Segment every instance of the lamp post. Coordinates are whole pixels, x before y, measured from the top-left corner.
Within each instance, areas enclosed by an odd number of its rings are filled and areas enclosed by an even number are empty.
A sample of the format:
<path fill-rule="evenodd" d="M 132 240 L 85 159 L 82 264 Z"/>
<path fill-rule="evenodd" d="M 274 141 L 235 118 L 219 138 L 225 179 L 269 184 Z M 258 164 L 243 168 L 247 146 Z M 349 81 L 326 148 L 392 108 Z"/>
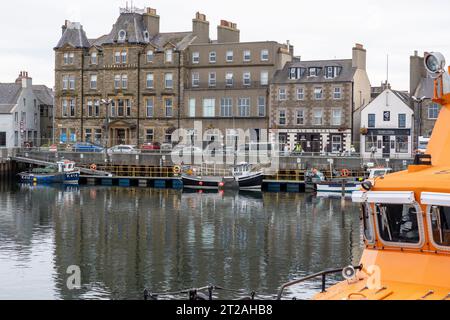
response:
<path fill-rule="evenodd" d="M 101 102 L 101 104 L 105 105 L 106 112 L 105 123 L 105 141 L 104 146 L 106 151 L 108 147 L 109 135 L 109 121 L 110 123 L 109 115 L 109 107 L 111 104 L 113 100 L 111 99 L 102 99 Z"/>
<path fill-rule="evenodd" d="M 414 149 L 417 150 L 419 141 L 419 136 L 421 132 L 422 120 L 422 109 L 423 103 L 424 101 L 430 99 L 425 96 L 418 98 L 412 95 L 412 99 L 415 104 L 418 107 L 414 108 L 415 120 L 415 129 L 414 127 L 415 132 L 413 136 L 415 141 L 414 142 Z"/>

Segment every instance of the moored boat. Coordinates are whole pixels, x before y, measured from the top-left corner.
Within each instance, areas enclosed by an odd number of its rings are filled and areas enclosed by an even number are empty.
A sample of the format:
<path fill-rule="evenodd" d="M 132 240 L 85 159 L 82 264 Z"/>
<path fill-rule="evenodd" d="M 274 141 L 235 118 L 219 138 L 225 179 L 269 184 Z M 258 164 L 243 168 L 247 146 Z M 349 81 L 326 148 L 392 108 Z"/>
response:
<path fill-rule="evenodd" d="M 240 190 L 255 191 L 261 191 L 264 178 L 264 173 L 260 170 L 254 170 L 250 164 L 244 163 L 243 164 L 233 167 L 233 175 L 238 185 Z"/>
<path fill-rule="evenodd" d="M 49 166 L 45 168 L 37 168 L 27 172 L 18 173 L 21 183 L 51 184 L 57 183 L 66 184 L 78 184 L 80 176 L 80 170 L 75 167 L 75 162 L 67 160 L 57 162 L 54 166 Z"/>

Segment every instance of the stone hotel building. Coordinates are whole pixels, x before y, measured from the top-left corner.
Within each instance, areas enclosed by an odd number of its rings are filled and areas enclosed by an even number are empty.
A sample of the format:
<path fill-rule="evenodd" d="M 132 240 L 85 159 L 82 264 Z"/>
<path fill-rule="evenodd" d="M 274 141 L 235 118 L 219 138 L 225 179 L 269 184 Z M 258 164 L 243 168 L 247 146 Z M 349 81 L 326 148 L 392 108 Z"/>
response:
<path fill-rule="evenodd" d="M 276 73 L 270 89 L 271 102 L 270 107 L 270 123 L 272 139 L 279 139 L 280 145 L 286 145 L 291 151 L 297 143 L 301 144 L 303 152 L 323 153 L 337 153 L 351 150 L 353 144 L 356 152 L 359 147 L 360 116 L 362 108 L 370 102 L 371 88 L 366 69 L 366 50 L 358 43 L 353 49 L 352 59 L 338 60 L 302 61 L 297 58 L 285 65 L 283 69 Z"/>
<path fill-rule="evenodd" d="M 154 9 L 148 8 L 144 10 L 126 8 L 121 10 L 120 15 L 108 34 L 95 39 L 89 39 L 80 23 L 66 22 L 63 27 L 61 39 L 55 48 L 55 138 L 62 143 L 71 143 L 77 141 L 90 141 L 108 145 L 123 144 L 138 144 L 149 141 L 171 142 L 172 133 L 178 128 L 184 128 L 195 134 L 200 134 L 194 131 L 194 120 L 203 120 L 203 133 L 208 130 L 233 128 L 269 130 L 268 108 L 270 80 L 277 70 L 281 70 L 286 62 L 291 62 L 293 47 L 273 42 L 240 43 L 240 31 L 234 23 L 222 20 L 218 28 L 218 40 L 210 40 L 208 21 L 205 15 L 197 13 L 193 21 L 192 31 L 165 33 L 160 32 L 160 18 Z M 215 132 L 207 138 L 213 140 Z"/>

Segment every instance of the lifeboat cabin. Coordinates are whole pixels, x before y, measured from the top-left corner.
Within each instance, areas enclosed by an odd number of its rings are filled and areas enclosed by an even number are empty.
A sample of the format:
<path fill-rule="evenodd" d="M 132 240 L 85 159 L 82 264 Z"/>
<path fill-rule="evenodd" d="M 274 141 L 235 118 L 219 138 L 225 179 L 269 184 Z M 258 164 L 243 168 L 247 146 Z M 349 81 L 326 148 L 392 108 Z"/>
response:
<path fill-rule="evenodd" d="M 359 266 L 351 266 L 338 270 L 327 271 L 286 284 L 280 289 L 279 299 L 286 288 L 316 277 L 322 277 L 322 291 L 313 298 L 320 300 L 450 300 L 450 126 L 450 75 L 445 69 L 445 60 L 440 53 L 430 53 L 425 56 L 425 63 L 427 70 L 435 80 L 435 92 L 433 100 L 443 106 L 434 129 L 426 154 L 416 156 L 415 163 L 405 171 L 391 174 L 363 183 L 363 190 L 353 193 L 352 200 L 360 205 L 364 233 L 365 249 Z M 332 273 L 342 273 L 345 280 L 332 287 L 326 288 L 326 276 Z"/>

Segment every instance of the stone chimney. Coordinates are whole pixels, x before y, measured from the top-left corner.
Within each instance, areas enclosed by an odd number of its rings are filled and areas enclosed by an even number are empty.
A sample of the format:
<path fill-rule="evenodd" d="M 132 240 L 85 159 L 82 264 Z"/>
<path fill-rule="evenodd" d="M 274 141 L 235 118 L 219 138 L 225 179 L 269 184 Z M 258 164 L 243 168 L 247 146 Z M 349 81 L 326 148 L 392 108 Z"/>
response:
<path fill-rule="evenodd" d="M 218 43 L 239 43 L 240 41 L 240 32 L 237 28 L 237 24 L 225 20 L 221 20 L 221 22 L 219 26 L 218 27 L 218 33 L 217 31 L 218 39 Z"/>
<path fill-rule="evenodd" d="M 426 78 L 427 77 L 427 73 L 424 64 L 424 57 L 419 56 L 418 51 L 414 51 L 414 55 L 410 57 L 410 95 L 415 95 L 416 90 L 420 83 L 422 78 Z"/>
<path fill-rule="evenodd" d="M 355 46 L 352 50 L 352 67 L 357 69 L 366 70 L 366 51 L 363 46 L 362 44 L 355 44 Z"/>
<path fill-rule="evenodd" d="M 28 76 L 28 72 L 26 71 L 21 71 L 18 77 L 15 82 L 16 84 L 20 84 L 22 87 L 23 88 L 32 88 L 32 78 Z"/>
<path fill-rule="evenodd" d="M 160 32 L 160 17 L 157 13 L 156 9 L 150 8 L 146 8 L 146 12 L 143 15 L 144 23 L 146 26 L 150 36 L 155 36 L 159 34 Z"/>
<path fill-rule="evenodd" d="M 193 20 L 193 33 L 197 38 L 196 37 L 195 43 L 209 43 L 210 41 L 209 33 L 210 29 L 210 25 L 206 18 L 206 15 L 199 12 L 197 12 L 195 17 Z"/>
<path fill-rule="evenodd" d="M 62 27 L 62 35 L 64 35 L 64 34 L 67 29 L 69 22 L 68 20 L 65 20 L 65 23 Z"/>

